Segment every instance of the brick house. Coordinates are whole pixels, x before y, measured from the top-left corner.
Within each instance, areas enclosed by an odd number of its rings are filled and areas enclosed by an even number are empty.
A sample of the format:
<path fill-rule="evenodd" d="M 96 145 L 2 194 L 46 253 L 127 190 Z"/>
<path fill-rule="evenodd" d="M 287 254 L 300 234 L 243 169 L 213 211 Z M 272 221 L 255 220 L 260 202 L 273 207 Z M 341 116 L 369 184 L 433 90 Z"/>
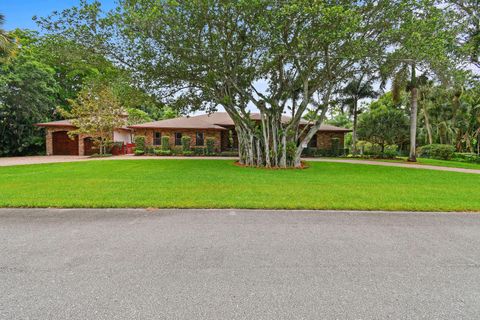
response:
<path fill-rule="evenodd" d="M 129 126 L 133 131 L 134 135 L 141 135 L 146 137 L 146 144 L 153 147 L 161 145 L 161 137 L 169 136 L 170 146 L 181 146 L 181 137 L 188 134 L 191 138 L 191 146 L 194 147 L 204 146 L 207 138 L 213 138 L 215 141 L 215 147 L 217 152 L 234 149 L 238 148 L 238 140 L 236 135 L 234 122 L 226 112 L 215 112 L 217 113 L 170 119 Z M 320 129 L 310 142 L 309 147 L 320 149 L 331 149 L 333 141 L 336 140 L 339 146 L 343 147 L 345 133 L 351 130 L 330 125 L 322 125 Z M 255 114 L 250 115 L 253 121 L 260 121 L 260 114 Z M 291 118 L 283 116 L 282 121 L 287 123 Z M 307 125 L 307 121 L 302 121 L 301 126 Z"/>
<path fill-rule="evenodd" d="M 206 140 L 210 138 L 214 139 L 216 152 L 238 149 L 238 141 L 233 121 L 226 112 L 216 112 L 216 113 L 162 120 L 115 129 L 112 133 L 112 141 L 131 145 L 134 135 L 141 135 L 146 137 L 146 144 L 152 147 L 161 146 L 161 137 L 168 136 L 171 147 L 181 147 L 182 136 L 189 135 L 192 147 L 202 147 L 206 145 Z M 76 129 L 69 120 L 62 120 L 37 124 L 37 126 L 46 128 L 46 155 L 90 155 L 98 151 L 94 149 L 91 137 L 79 134 L 72 139 L 68 136 L 68 131 Z M 331 149 L 334 140 L 342 147 L 344 143 L 344 134 L 351 130 L 323 124 L 320 129 L 310 142 L 309 147 L 320 149 Z M 260 114 L 251 114 L 252 120 L 260 121 Z M 287 122 L 291 119 L 283 116 L 282 121 Z M 301 126 L 307 125 L 307 121 L 302 121 Z"/>

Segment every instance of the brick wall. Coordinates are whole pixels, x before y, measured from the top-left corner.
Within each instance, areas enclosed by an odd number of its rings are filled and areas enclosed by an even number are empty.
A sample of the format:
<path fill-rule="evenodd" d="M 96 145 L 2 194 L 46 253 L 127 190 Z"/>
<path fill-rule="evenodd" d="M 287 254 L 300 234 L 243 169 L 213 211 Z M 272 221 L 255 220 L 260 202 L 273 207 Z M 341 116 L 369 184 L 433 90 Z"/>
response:
<path fill-rule="evenodd" d="M 162 137 L 169 136 L 170 147 L 173 148 L 177 147 L 181 148 L 181 146 L 175 146 L 175 132 L 181 132 L 183 136 L 189 135 L 191 139 L 191 145 L 192 147 L 196 146 L 196 132 L 204 132 L 204 146 L 206 146 L 206 141 L 209 137 L 215 139 L 215 148 L 218 153 L 221 149 L 221 131 L 217 130 L 206 130 L 184 129 L 134 129 L 134 136 L 145 136 L 146 145 L 153 146 L 154 132 L 160 132 Z"/>
<path fill-rule="evenodd" d="M 327 131 L 329 132 L 322 131 L 324 132 L 317 132 L 317 148 L 320 149 L 331 149 L 332 147 L 332 138 L 338 138 L 339 140 L 339 147 L 343 149 L 344 143 L 344 133 L 342 132 L 333 132 Z"/>

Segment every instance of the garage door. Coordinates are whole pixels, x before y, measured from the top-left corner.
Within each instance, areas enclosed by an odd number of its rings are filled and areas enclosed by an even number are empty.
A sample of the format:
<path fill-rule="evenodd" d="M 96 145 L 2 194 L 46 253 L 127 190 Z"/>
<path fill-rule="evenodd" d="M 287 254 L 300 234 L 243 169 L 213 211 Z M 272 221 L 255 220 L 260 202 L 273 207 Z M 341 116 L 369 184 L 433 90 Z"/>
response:
<path fill-rule="evenodd" d="M 53 155 L 78 155 L 78 136 L 75 136 L 73 140 L 68 137 L 67 131 L 60 131 L 56 132 L 53 132 L 52 135 Z"/>

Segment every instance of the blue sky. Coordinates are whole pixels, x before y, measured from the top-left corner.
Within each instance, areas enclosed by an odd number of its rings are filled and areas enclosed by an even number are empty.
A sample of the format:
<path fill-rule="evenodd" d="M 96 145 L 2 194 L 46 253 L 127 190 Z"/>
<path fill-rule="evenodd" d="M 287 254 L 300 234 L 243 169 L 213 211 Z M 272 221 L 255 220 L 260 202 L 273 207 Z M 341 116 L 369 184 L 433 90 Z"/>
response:
<path fill-rule="evenodd" d="M 7 30 L 11 30 L 17 28 L 26 28 L 35 30 L 39 30 L 36 25 L 32 20 L 33 15 L 42 16 L 46 16 L 55 10 L 60 11 L 78 4 L 80 0 L 0 0 L 0 12 L 4 14 L 6 18 L 6 23 L 4 27 Z M 102 5 L 106 8 L 111 8 L 116 0 L 101 0 Z"/>

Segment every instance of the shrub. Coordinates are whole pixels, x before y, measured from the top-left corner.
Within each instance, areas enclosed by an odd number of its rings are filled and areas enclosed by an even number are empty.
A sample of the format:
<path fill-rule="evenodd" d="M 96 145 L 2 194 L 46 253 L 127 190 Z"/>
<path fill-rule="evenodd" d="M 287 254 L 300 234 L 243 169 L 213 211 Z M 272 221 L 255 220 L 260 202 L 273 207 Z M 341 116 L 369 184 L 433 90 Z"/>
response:
<path fill-rule="evenodd" d="M 209 155 L 214 155 L 215 153 L 215 139 L 211 138 L 207 138 L 206 141 L 206 154 Z"/>
<path fill-rule="evenodd" d="M 177 147 L 174 147 L 170 150 L 172 155 L 182 155 L 182 147 L 175 146 Z"/>
<path fill-rule="evenodd" d="M 374 158 L 389 159 L 395 159 L 397 156 L 397 152 L 393 150 L 389 150 L 387 148 L 384 152 L 374 156 L 376 157 Z"/>
<path fill-rule="evenodd" d="M 160 156 L 168 156 L 172 154 L 171 150 L 167 150 L 157 149 L 155 151 L 155 155 Z"/>
<path fill-rule="evenodd" d="M 332 153 L 334 156 L 338 156 L 341 152 L 340 145 L 340 139 L 336 137 L 332 138 L 331 139 L 331 143 Z"/>
<path fill-rule="evenodd" d="M 191 137 L 187 135 L 184 136 L 183 135 L 181 139 L 182 147 L 183 152 L 188 151 L 190 151 L 190 147 Z"/>
<path fill-rule="evenodd" d="M 396 145 L 387 145 L 389 146 L 385 146 L 383 152 L 378 155 L 378 157 L 385 159 L 394 159 L 396 158 L 398 154 Z"/>
<path fill-rule="evenodd" d="M 170 142 L 169 144 L 170 139 L 169 136 L 162 136 L 161 141 L 161 149 L 164 151 L 170 150 Z"/>
<path fill-rule="evenodd" d="M 418 154 L 420 157 L 444 160 L 449 160 L 454 156 L 455 150 L 454 146 L 441 144 L 429 144 L 431 145 L 426 145 L 419 148 L 418 149 Z"/>
<path fill-rule="evenodd" d="M 195 155 L 200 156 L 204 156 L 206 152 L 206 148 L 204 147 L 199 147 L 195 146 L 197 147 L 192 147 L 192 150 Z"/>
<path fill-rule="evenodd" d="M 189 150 L 185 151 L 184 152 L 183 150 L 182 155 L 186 156 L 190 156 L 194 155 L 194 152 Z"/>
<path fill-rule="evenodd" d="M 337 157 L 343 154 L 344 153 L 343 149 L 342 149 L 335 151 L 332 149 L 317 149 L 314 154 L 315 157 Z"/>
<path fill-rule="evenodd" d="M 477 154 L 473 153 L 454 153 L 453 160 L 457 161 L 470 162 L 476 163 L 480 163 L 480 158 Z"/>
<path fill-rule="evenodd" d="M 134 155 L 135 154 L 137 156 L 143 155 L 144 154 L 144 150 L 140 149 L 135 149 Z"/>
<path fill-rule="evenodd" d="M 295 142 L 289 141 L 286 145 L 286 151 L 285 149 L 286 154 L 287 162 L 291 163 L 294 160 L 297 147 Z"/>
<path fill-rule="evenodd" d="M 145 136 L 135 136 L 135 138 L 134 140 L 136 149 L 145 150 Z"/>
<path fill-rule="evenodd" d="M 317 155 L 317 150 L 318 152 L 317 148 L 312 147 L 308 147 L 304 149 L 302 155 L 306 156 L 307 157 L 316 157 Z"/>
<path fill-rule="evenodd" d="M 150 146 L 146 146 L 144 150 L 145 150 L 145 154 L 148 155 L 152 155 L 156 154 L 153 152 L 155 152 L 155 148 Z"/>
<path fill-rule="evenodd" d="M 238 152 L 239 151 L 224 151 L 220 153 L 220 156 L 229 157 L 237 157 L 239 155 Z"/>

